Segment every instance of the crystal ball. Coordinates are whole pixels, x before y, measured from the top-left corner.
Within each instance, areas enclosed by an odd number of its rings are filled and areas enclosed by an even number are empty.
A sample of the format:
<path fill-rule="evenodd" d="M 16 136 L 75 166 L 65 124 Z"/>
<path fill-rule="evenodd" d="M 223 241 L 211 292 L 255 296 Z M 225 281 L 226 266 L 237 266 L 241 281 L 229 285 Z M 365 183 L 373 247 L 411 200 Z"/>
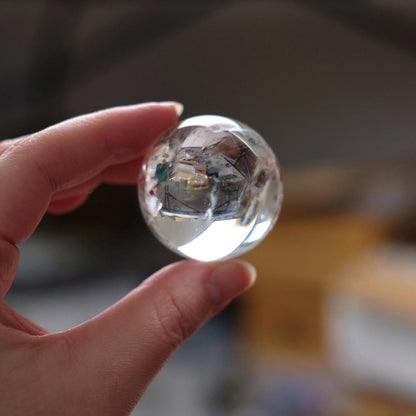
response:
<path fill-rule="evenodd" d="M 186 119 L 160 137 L 150 148 L 144 159 L 138 182 L 138 196 L 143 217 L 155 236 L 167 247 L 182 256 L 201 261 L 215 261 L 238 256 L 256 246 L 271 230 L 280 212 L 283 196 L 283 189 L 278 162 L 271 148 L 257 132 L 239 121 L 216 115 L 202 115 Z"/>

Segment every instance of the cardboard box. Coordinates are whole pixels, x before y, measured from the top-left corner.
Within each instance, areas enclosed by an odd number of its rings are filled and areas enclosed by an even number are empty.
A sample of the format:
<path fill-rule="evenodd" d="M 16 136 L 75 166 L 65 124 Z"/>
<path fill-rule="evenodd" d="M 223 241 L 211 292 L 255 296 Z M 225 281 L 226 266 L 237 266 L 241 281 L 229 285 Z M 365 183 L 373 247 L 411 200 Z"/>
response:
<path fill-rule="evenodd" d="M 337 274 L 328 293 L 326 327 L 328 351 L 332 367 L 343 381 L 352 389 L 371 393 L 375 397 L 383 397 L 385 408 L 388 402 L 399 403 L 412 409 L 412 413 L 385 413 L 391 415 L 416 414 L 416 247 L 389 245 L 376 248 L 364 254 Z M 372 399 L 369 406 L 374 406 L 381 401 Z"/>
<path fill-rule="evenodd" d="M 357 392 L 350 398 L 347 413 L 343 413 L 347 416 L 416 416 L 416 407 L 402 401 L 381 395 L 377 395 L 373 393 L 365 392 Z"/>
<path fill-rule="evenodd" d="M 377 224 L 372 224 L 365 218 L 344 214 L 320 215 L 302 217 L 283 217 L 269 236 L 254 250 L 244 257 L 256 266 L 258 273 L 258 279 L 255 286 L 243 299 L 241 330 L 243 340 L 248 348 L 254 350 L 257 355 L 278 360 L 308 363 L 324 361 L 324 321 L 323 312 L 324 298 L 328 286 L 337 270 L 360 254 L 364 250 L 382 239 L 383 231 Z"/>

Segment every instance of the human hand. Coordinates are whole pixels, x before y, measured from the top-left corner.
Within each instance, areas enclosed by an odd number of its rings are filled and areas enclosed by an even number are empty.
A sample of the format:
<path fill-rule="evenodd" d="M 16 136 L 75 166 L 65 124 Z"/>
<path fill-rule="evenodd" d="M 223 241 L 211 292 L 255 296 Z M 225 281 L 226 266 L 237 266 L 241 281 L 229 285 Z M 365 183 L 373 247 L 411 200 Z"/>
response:
<path fill-rule="evenodd" d="M 230 301 L 253 283 L 255 273 L 250 265 L 240 261 L 211 264 L 182 261 L 163 268 L 120 301 L 96 317 L 70 330 L 52 334 L 11 309 L 1 297 L 0 304 L 0 415 L 128 415 L 154 376 L 173 352 L 208 319 L 227 305 Z M 69 120 L 24 138 L 0 142 L 0 293 L 3 297 L 10 288 L 16 273 L 19 256 L 17 245 L 28 238 L 35 229 L 46 211 L 62 213 L 75 209 L 85 201 L 92 190 L 101 183 L 136 183 L 142 154 L 152 140 L 162 132 L 176 123 L 178 117 L 172 104 L 153 103 L 110 109 Z"/>

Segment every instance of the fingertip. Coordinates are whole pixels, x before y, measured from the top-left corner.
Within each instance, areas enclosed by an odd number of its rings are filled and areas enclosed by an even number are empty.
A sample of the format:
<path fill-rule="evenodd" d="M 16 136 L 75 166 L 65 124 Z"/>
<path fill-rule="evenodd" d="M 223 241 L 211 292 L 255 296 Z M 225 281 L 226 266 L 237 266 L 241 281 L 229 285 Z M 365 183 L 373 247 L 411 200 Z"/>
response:
<path fill-rule="evenodd" d="M 168 119 L 171 124 L 177 123 L 178 119 L 182 114 L 184 109 L 184 105 L 177 101 L 156 101 L 154 102 L 149 102 L 136 104 L 126 107 L 131 109 L 134 111 L 138 111 L 141 113 L 148 113 L 149 117 L 151 113 L 155 114 L 158 117 L 160 117 L 161 113 Z"/>
<path fill-rule="evenodd" d="M 221 305 L 229 302 L 234 298 L 250 288 L 255 282 L 257 274 L 253 265 L 245 261 L 239 259 L 235 259 L 217 265 L 209 276 L 206 282 L 209 294 L 213 303 L 216 305 Z"/>
<path fill-rule="evenodd" d="M 257 279 L 257 271 L 254 265 L 253 264 L 241 259 L 235 259 L 234 262 L 238 264 L 244 268 L 248 279 L 248 284 L 247 289 L 254 285 Z"/>
<path fill-rule="evenodd" d="M 184 105 L 182 103 L 175 101 L 164 101 L 157 103 L 164 106 L 167 106 L 173 108 L 178 118 L 179 117 L 182 115 L 184 109 Z"/>

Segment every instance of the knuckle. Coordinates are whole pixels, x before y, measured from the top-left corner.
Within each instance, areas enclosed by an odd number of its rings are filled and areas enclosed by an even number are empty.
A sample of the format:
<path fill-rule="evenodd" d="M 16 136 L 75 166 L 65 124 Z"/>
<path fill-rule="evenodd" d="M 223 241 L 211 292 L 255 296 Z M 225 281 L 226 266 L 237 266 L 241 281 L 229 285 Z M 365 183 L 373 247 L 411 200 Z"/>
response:
<path fill-rule="evenodd" d="M 11 140 L 9 145 L 2 155 L 2 157 L 12 157 L 19 161 L 19 163 L 24 163 L 28 165 L 35 176 L 40 178 L 46 185 L 50 192 L 55 192 L 60 187 L 61 183 L 55 172 L 51 168 L 45 161 L 42 156 L 41 148 L 40 144 L 42 143 L 41 137 L 49 137 L 52 133 L 47 130 L 40 132 L 31 134 L 17 139 Z M 55 165 L 59 165 L 59 161 L 56 161 Z"/>
<path fill-rule="evenodd" d="M 0 240 L 0 295 L 5 295 L 9 289 L 17 273 L 19 258 L 20 257 L 19 250 L 15 245 L 6 240 Z"/>
<path fill-rule="evenodd" d="M 200 321 L 200 315 L 178 300 L 175 295 L 168 291 L 164 291 L 162 296 L 155 304 L 155 312 L 158 326 L 162 332 L 162 337 L 171 347 L 176 348 L 180 345 L 198 329 Z"/>
<path fill-rule="evenodd" d="M 52 193 L 59 189 L 60 186 L 60 182 L 54 174 L 52 173 L 47 165 L 43 163 L 38 161 L 35 158 L 34 162 L 35 166 L 35 169 L 40 176 L 45 182 L 47 184 L 48 188 Z"/>

